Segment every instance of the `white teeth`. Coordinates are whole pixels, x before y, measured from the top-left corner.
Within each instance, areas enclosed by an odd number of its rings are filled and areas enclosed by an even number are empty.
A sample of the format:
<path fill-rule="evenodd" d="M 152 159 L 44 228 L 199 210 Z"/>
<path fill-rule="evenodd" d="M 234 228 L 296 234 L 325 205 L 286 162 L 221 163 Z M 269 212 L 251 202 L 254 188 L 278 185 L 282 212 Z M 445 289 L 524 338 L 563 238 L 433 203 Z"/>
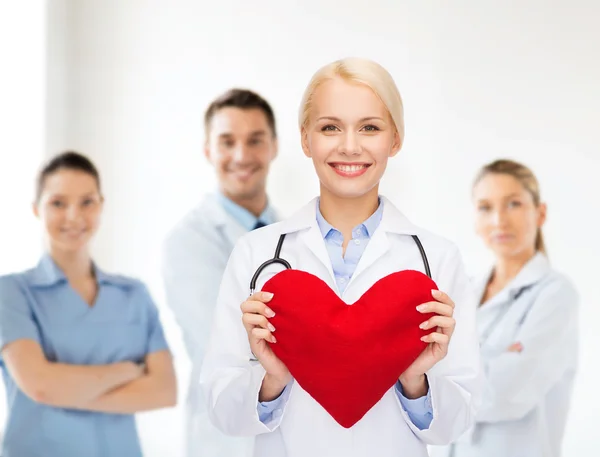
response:
<path fill-rule="evenodd" d="M 365 166 L 367 165 L 338 165 L 334 166 L 341 171 L 349 173 L 355 172 L 360 170 L 367 167 Z"/>

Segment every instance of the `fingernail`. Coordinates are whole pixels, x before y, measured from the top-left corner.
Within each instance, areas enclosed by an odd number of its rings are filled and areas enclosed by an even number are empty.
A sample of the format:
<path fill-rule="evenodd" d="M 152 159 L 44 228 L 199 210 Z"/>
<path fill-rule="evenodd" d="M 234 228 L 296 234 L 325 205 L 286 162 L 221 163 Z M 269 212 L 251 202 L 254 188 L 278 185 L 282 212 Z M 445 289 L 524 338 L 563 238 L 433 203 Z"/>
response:
<path fill-rule="evenodd" d="M 273 298 L 274 294 L 269 292 L 264 292 L 264 298 L 267 300 L 269 300 Z"/>
<path fill-rule="evenodd" d="M 428 323 L 428 321 L 424 322 L 419 326 L 421 329 L 425 329 L 427 327 Z"/>
<path fill-rule="evenodd" d="M 275 327 L 270 323 L 269 322 L 268 327 L 271 332 L 274 332 L 275 331 Z"/>
<path fill-rule="evenodd" d="M 432 290 L 432 294 L 435 298 L 439 298 L 440 297 L 440 293 L 439 290 Z"/>
<path fill-rule="evenodd" d="M 426 338 L 428 337 L 424 336 L 420 338 L 420 340 L 426 342 Z"/>
<path fill-rule="evenodd" d="M 427 305 L 423 305 L 425 304 L 421 305 L 420 305 L 416 307 L 417 310 L 421 312 L 425 310 L 427 307 Z"/>
<path fill-rule="evenodd" d="M 274 343 L 278 342 L 277 341 L 275 337 L 273 335 L 271 338 L 271 342 Z"/>
<path fill-rule="evenodd" d="M 275 314 L 271 309 L 267 307 L 265 310 L 266 315 L 271 318 L 275 316 Z"/>

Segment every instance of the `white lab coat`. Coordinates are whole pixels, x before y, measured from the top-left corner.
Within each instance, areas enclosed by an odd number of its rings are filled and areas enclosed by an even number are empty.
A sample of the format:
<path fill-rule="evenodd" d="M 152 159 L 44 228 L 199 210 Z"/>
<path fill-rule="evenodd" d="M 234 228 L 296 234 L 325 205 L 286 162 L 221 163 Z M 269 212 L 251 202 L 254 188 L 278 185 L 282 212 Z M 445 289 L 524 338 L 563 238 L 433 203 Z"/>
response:
<path fill-rule="evenodd" d="M 275 410 L 272 421 L 264 425 L 259 419 L 257 409 L 258 395 L 265 372 L 259 363 L 249 361 L 251 354 L 246 332 L 241 321 L 240 305 L 248 296 L 251 277 L 260 264 L 273 256 L 280 234 L 287 233 L 281 254 L 294 268 L 315 274 L 338 292 L 327 250 L 316 220 L 316 198 L 288 220 L 248 233 L 236 244 L 223 278 L 218 301 L 213 331 L 201 375 L 201 382 L 206 395 L 211 420 L 224 432 L 233 435 L 255 437 L 254 457 L 421 457 L 427 455 L 426 443 L 447 444 L 464 433 L 472 424 L 480 393 L 481 377 L 475 325 L 474 298 L 456 247 L 447 241 L 413 225 L 384 197 L 382 222 L 375 232 L 341 298 L 348 303 L 353 303 L 379 279 L 398 270 L 413 269 L 424 271 L 422 259 L 411 234 L 418 235 L 428 256 L 433 277 L 440 289 L 447 292 L 456 302 L 456 330 L 447 356 L 428 373 L 434 416 L 429 428 L 421 431 L 413 425 L 392 387 L 383 397 L 359 422 L 349 429 L 343 428 L 295 382 L 286 392 L 281 410 Z M 257 284 L 257 291 L 271 277 L 282 269 L 279 265 L 271 265 L 261 275 Z"/>
<path fill-rule="evenodd" d="M 199 384 L 199 374 L 209 337 L 211 324 L 217 299 L 218 288 L 229 257 L 237 239 L 248 231 L 233 217 L 224 210 L 216 195 L 208 195 L 205 200 L 182 219 L 170 232 L 164 244 L 162 273 L 164 279 L 167 303 L 173 311 L 177 322 L 181 328 L 187 351 L 192 363 L 191 379 L 186 404 L 186 457 L 246 457 L 251 455 L 251 440 L 226 436 L 213 426 L 208 417 Z"/>
<path fill-rule="evenodd" d="M 568 279 L 551 268 L 546 257 L 539 252 L 501 292 L 482 305 L 478 310 L 477 317 L 484 371 L 486 379 L 482 406 L 476 417 L 476 425 L 453 446 L 431 449 L 431 456 L 438 457 L 556 457 L 561 455 L 562 440 L 567 419 L 578 355 L 578 295 Z M 483 297 L 491 270 L 475 282 L 477 297 Z M 521 353 L 507 352 L 507 347 L 518 341 L 525 347 Z"/>

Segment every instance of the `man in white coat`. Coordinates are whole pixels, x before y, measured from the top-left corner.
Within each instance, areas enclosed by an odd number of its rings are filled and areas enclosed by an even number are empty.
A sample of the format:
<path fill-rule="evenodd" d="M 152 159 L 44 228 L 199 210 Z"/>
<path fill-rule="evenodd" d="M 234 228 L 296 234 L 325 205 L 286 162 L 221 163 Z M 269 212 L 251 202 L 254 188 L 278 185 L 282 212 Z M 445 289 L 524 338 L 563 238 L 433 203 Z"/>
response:
<path fill-rule="evenodd" d="M 269 103 L 259 95 L 249 90 L 231 89 L 210 104 L 205 113 L 205 155 L 215 169 L 218 180 L 218 191 L 208 196 L 176 225 L 167 236 L 163 251 L 163 276 L 165 283 L 167 302 L 181 328 L 187 352 L 192 363 L 192 371 L 186 405 L 186 457 L 248 457 L 251 451 L 251 442 L 246 439 L 227 436 L 218 431 L 209 421 L 199 386 L 199 375 L 209 337 L 220 282 L 229 257 L 236 241 L 244 233 L 276 221 L 276 214 L 269 204 L 266 189 L 266 184 L 269 168 L 277 153 L 277 139 L 274 113 Z"/>

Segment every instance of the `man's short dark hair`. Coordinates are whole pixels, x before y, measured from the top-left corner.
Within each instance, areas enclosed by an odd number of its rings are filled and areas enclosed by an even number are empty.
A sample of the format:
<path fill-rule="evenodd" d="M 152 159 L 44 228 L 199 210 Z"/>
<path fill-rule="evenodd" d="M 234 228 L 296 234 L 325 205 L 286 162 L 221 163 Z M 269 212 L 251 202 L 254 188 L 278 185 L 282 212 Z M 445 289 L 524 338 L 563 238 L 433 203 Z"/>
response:
<path fill-rule="evenodd" d="M 277 138 L 275 117 L 273 110 L 269 103 L 262 97 L 255 92 L 245 89 L 233 88 L 224 93 L 212 102 L 206 110 L 204 118 L 205 130 L 208 135 L 210 128 L 210 124 L 215 114 L 220 110 L 224 108 L 231 107 L 242 109 L 259 109 L 265 114 L 267 121 L 272 131 L 273 136 Z"/>

